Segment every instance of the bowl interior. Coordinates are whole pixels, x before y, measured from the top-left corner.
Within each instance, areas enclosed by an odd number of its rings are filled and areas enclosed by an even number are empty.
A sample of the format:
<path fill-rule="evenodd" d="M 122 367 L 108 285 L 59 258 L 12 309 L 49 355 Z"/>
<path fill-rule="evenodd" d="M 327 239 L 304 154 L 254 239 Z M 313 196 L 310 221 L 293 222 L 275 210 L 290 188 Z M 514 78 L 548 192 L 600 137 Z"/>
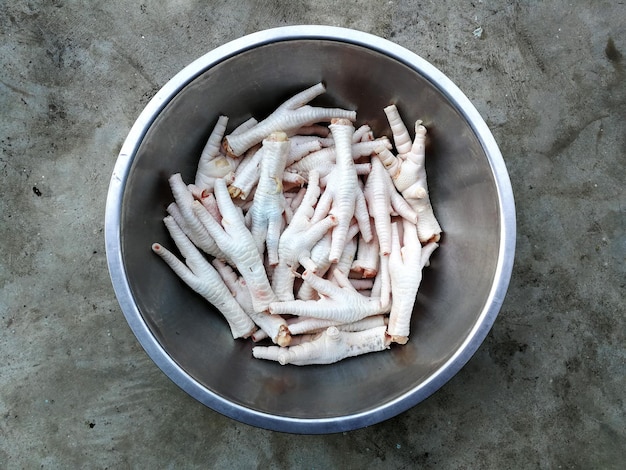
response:
<path fill-rule="evenodd" d="M 419 401 L 417 392 L 459 349 L 479 320 L 493 283 L 501 240 L 497 190 L 490 164 L 470 124 L 437 87 L 408 66 L 375 50 L 338 41 L 304 39 L 272 43 L 236 55 L 201 73 L 170 101 L 147 131 L 133 161 L 123 195 L 121 227 L 122 255 L 127 278 L 139 311 L 163 350 L 194 380 L 213 393 L 234 404 L 272 415 L 297 418 L 330 418 L 368 412 L 410 393 Z M 411 338 L 407 345 L 325 366 L 295 367 L 251 358 L 252 341 L 232 339 L 225 321 L 206 301 L 189 290 L 149 248 L 154 241 L 174 249 L 162 222 L 167 204 L 173 200 L 166 178 L 179 171 L 186 182 L 192 182 L 201 149 L 220 113 L 230 116 L 229 130 L 251 116 L 262 118 L 289 96 L 322 80 L 329 91 L 314 103 L 356 109 L 359 123 L 369 123 L 377 134 L 392 137 L 382 108 L 395 102 L 409 128 L 416 119 L 422 119 L 428 129 L 427 170 L 432 203 L 445 235 L 425 272 L 413 315 Z"/>

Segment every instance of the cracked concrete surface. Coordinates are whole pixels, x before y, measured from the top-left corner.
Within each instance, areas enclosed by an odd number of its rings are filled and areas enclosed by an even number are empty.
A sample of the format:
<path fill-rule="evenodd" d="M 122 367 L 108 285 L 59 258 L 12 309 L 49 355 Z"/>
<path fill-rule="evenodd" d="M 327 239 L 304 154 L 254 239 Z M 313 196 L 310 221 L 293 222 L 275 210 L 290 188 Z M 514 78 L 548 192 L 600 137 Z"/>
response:
<path fill-rule="evenodd" d="M 210 2 L 191 1 L 95 2 L 0 2 L 0 177 L 2 182 L 0 235 L 4 251 L 0 264 L 0 468 L 127 468 L 131 467 L 308 468 L 622 468 L 626 453 L 624 293 L 626 280 L 626 140 L 623 121 L 626 116 L 626 5 L 622 2 L 506 2 L 501 0 L 447 3 L 428 1 L 376 1 Z M 118 306 L 107 273 L 103 232 L 104 208 L 109 179 L 119 148 L 136 117 L 155 92 L 183 67 L 212 48 L 253 31 L 288 24 L 324 24 L 349 27 L 380 35 L 422 55 L 449 76 L 477 106 L 498 141 L 510 173 L 517 204 L 518 244 L 512 280 L 501 313 L 484 344 L 461 372 L 429 399 L 392 420 L 354 432 L 322 436 L 292 436 L 249 427 L 219 415 L 186 395 L 151 362 L 135 339 Z"/>

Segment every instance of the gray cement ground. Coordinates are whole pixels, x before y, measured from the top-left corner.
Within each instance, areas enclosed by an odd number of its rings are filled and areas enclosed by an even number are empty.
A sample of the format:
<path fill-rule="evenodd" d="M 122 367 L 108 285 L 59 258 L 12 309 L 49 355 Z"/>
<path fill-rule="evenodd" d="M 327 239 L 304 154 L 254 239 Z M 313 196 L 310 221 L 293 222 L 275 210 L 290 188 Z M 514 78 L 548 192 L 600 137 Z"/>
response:
<path fill-rule="evenodd" d="M 530 1 L 476 0 L 443 4 L 433 1 L 210 1 L 83 2 L 67 0 L 14 2 L 0 1 L 0 153 L 2 258 L 0 264 L 0 468 L 297 468 L 623 468 L 626 452 L 624 287 L 626 280 L 626 146 L 624 122 L 626 115 L 626 4 L 614 1 Z M 103 233 L 105 195 L 119 148 L 136 117 L 153 94 L 185 65 L 220 44 L 260 29 L 299 22 L 347 26 L 383 36 L 425 57 L 457 83 L 482 113 L 499 143 L 510 173 L 518 208 L 518 249 L 509 293 L 490 335 L 465 368 L 435 395 L 397 418 L 359 431 L 328 436 L 292 436 L 249 427 L 219 415 L 187 396 L 152 363 L 135 339 L 118 306 L 107 273 Z M 472 33 L 481 26 L 481 38 Z"/>

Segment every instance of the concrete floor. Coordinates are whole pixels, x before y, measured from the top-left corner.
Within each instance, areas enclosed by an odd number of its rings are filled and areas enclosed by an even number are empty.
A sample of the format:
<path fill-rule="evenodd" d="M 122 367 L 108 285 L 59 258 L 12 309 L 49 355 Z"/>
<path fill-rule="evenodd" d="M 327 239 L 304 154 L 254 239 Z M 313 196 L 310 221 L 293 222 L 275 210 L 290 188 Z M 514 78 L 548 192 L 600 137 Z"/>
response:
<path fill-rule="evenodd" d="M 434 1 L 212 1 L 193 1 L 36 1 L 0 3 L 0 179 L 0 235 L 4 252 L 0 264 L 0 468 L 160 468 L 203 467 L 226 468 L 623 468 L 626 452 L 624 293 L 626 278 L 626 141 L 623 122 L 626 117 L 626 4 L 612 1 L 526 1 L 480 0 L 442 4 Z M 249 427 L 219 415 L 186 395 L 152 363 L 133 335 L 118 306 L 107 272 L 103 232 L 105 200 L 110 176 L 122 142 L 138 114 L 154 93 L 185 65 L 220 44 L 260 29 L 302 22 L 352 27 L 385 37 L 427 58 L 459 85 L 483 115 L 499 143 L 511 176 L 518 212 L 518 244 L 513 278 L 502 311 L 484 344 L 461 372 L 428 400 L 392 420 L 362 430 L 327 436 L 292 436 Z"/>

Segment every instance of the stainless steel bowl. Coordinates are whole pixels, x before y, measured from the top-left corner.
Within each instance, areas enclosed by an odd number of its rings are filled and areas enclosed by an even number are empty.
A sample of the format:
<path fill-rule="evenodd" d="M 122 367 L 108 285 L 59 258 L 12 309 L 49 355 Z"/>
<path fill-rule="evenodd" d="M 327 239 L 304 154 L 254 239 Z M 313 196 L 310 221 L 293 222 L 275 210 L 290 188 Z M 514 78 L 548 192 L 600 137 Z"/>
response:
<path fill-rule="evenodd" d="M 107 257 L 113 286 L 127 321 L 149 356 L 175 383 L 200 402 L 229 417 L 259 427 L 297 433 L 328 433 L 355 429 L 383 421 L 406 410 L 430 396 L 459 371 L 481 344 L 499 312 L 511 275 L 515 244 L 515 210 L 511 186 L 502 156 L 486 124 L 464 94 L 437 69 L 413 53 L 389 41 L 362 32 L 326 26 L 292 26 L 257 32 L 215 49 L 183 69 L 156 94 L 134 124 L 122 148 L 111 179 L 106 208 L 106 237 Z M 324 81 L 329 92 L 316 102 L 357 110 L 359 121 L 369 123 L 378 134 L 390 134 L 382 108 L 396 102 L 407 124 L 422 118 L 428 128 L 427 167 L 432 202 L 445 235 L 426 272 L 417 299 L 409 344 L 327 366 L 295 367 L 251 358 L 251 341 L 234 341 L 219 314 L 186 287 L 149 248 L 156 240 L 172 247 L 162 222 L 166 206 L 172 199 L 167 180 L 170 173 L 181 172 L 185 180 L 191 181 L 202 148 L 219 114 L 229 115 L 231 128 L 252 115 L 262 117 L 289 96 L 319 81 Z"/>

